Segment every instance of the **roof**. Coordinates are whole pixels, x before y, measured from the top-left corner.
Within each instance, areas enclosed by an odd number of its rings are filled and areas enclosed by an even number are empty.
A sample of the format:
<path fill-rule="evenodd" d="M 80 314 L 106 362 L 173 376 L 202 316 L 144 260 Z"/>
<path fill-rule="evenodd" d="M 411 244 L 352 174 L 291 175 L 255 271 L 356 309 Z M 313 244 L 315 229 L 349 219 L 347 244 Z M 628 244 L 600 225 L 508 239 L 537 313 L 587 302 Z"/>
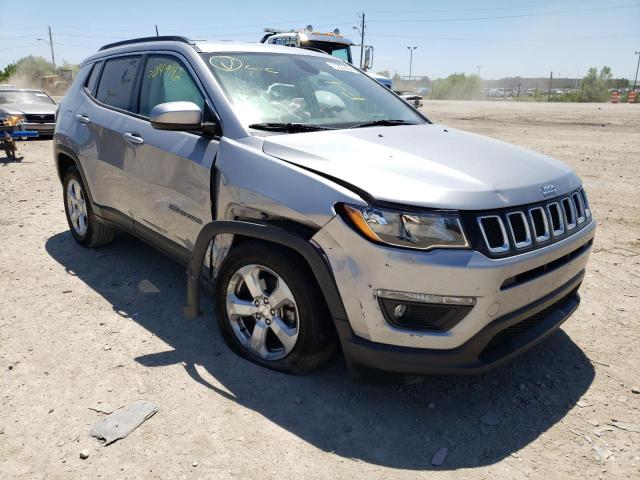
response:
<path fill-rule="evenodd" d="M 196 40 L 191 40 L 184 37 L 144 37 L 146 38 L 133 39 L 103 46 L 98 52 L 83 61 L 82 65 L 115 53 L 127 53 L 141 50 L 162 49 L 181 49 L 190 48 L 197 52 L 210 53 L 217 52 L 262 52 L 279 53 L 291 55 L 306 55 L 321 56 L 325 54 L 304 49 L 299 49 L 285 46 L 264 44 L 257 42 L 220 41 Z"/>
<path fill-rule="evenodd" d="M 229 41 L 214 41 L 210 42 L 206 41 L 196 41 L 196 45 L 203 52 L 209 53 L 214 52 L 253 52 L 276 53 L 306 55 L 314 55 L 318 56 L 323 54 L 314 51 L 289 47 L 287 46 L 257 43 Z"/>

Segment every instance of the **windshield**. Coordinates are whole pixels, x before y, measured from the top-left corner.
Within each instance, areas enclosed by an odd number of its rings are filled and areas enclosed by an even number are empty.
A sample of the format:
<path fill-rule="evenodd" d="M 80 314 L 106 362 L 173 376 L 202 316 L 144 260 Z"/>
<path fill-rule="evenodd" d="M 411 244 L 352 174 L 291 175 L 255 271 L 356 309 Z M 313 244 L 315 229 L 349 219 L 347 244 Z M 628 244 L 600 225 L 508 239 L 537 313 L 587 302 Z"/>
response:
<path fill-rule="evenodd" d="M 425 123 L 424 119 L 403 101 L 397 98 L 385 88 L 345 62 L 327 57 L 265 53 L 243 53 L 221 54 L 203 54 L 207 64 L 234 106 L 235 112 L 246 125 L 270 123 L 288 123 L 320 126 L 330 128 L 347 128 L 374 122 L 389 121 L 414 124 Z"/>
<path fill-rule="evenodd" d="M 301 43 L 301 48 L 308 48 L 312 50 L 318 50 L 327 53 L 344 61 L 352 64 L 350 45 L 336 42 L 325 42 L 314 40 L 303 41 Z"/>
<path fill-rule="evenodd" d="M 350 50 L 349 46 L 344 46 L 346 47 L 342 47 L 334 49 L 330 52 L 331 55 L 350 63 L 351 58 L 350 57 Z"/>
<path fill-rule="evenodd" d="M 42 92 L 30 91 L 8 91 L 0 90 L 0 105 L 4 104 L 21 103 L 34 103 L 55 104 L 55 102 L 46 94 Z"/>

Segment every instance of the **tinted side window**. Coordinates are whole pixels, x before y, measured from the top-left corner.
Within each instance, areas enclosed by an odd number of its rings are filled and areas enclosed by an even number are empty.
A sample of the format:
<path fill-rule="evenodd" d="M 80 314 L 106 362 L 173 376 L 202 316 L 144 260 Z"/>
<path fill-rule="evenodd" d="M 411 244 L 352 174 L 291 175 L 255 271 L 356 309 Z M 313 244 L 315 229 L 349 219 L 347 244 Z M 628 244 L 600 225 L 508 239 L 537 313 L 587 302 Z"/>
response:
<path fill-rule="evenodd" d="M 100 80 L 96 97 L 99 101 L 111 106 L 126 110 L 132 110 L 131 106 L 137 73 L 140 66 L 140 57 L 125 57 L 106 60 Z"/>
<path fill-rule="evenodd" d="M 162 55 L 149 55 L 141 85 L 139 114 L 148 116 L 153 107 L 161 103 L 176 101 L 188 101 L 194 103 L 204 110 L 204 98 L 191 76 L 180 61 L 174 57 Z"/>
<path fill-rule="evenodd" d="M 332 57 L 333 56 L 339 58 L 345 61 L 348 61 L 348 53 L 347 49 L 336 49 L 331 52 Z"/>
<path fill-rule="evenodd" d="M 102 62 L 99 62 L 93 65 L 92 70 L 85 84 L 85 86 L 93 96 L 95 92 L 98 80 L 102 65 Z"/>

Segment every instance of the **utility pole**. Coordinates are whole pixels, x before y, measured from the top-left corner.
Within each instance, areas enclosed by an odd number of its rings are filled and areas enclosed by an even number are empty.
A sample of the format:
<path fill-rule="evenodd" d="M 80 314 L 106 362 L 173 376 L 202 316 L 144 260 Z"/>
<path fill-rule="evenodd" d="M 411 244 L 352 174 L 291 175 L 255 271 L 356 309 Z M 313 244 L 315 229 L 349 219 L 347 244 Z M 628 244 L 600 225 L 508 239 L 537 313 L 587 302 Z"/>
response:
<path fill-rule="evenodd" d="M 518 83 L 517 96 L 517 101 L 521 100 L 520 99 L 521 83 L 521 82 Z"/>
<path fill-rule="evenodd" d="M 159 36 L 158 27 L 156 24 L 155 27 L 156 36 Z"/>
<path fill-rule="evenodd" d="M 551 88 L 553 76 L 553 72 L 551 71 L 549 80 L 548 93 L 548 102 L 550 102 L 551 96 Z"/>
<path fill-rule="evenodd" d="M 408 46 L 407 47 L 407 48 L 410 52 L 410 59 L 409 78 L 410 82 L 412 78 L 412 63 L 413 51 L 419 47 L 415 46 L 412 46 L 414 47 Z"/>
<path fill-rule="evenodd" d="M 640 51 L 635 51 L 634 54 L 638 55 L 638 62 L 637 64 L 635 76 L 633 89 L 634 93 L 636 89 L 638 75 L 638 71 L 640 67 Z"/>
<path fill-rule="evenodd" d="M 482 65 L 478 65 L 476 66 L 477 70 L 477 76 L 480 77 L 480 72 L 483 66 Z"/>
<path fill-rule="evenodd" d="M 55 70 L 56 66 L 54 54 L 54 50 L 52 38 L 52 33 L 50 25 L 48 28 L 49 39 L 49 43 L 51 51 L 51 54 L 52 62 Z"/>
<path fill-rule="evenodd" d="M 38 41 L 41 41 L 45 43 L 50 46 L 51 54 L 51 58 L 54 70 L 55 70 L 56 66 L 55 62 L 54 49 L 53 44 L 51 27 L 49 25 L 48 30 L 49 41 L 43 38 L 37 38 Z"/>
<path fill-rule="evenodd" d="M 365 32 L 366 25 L 365 24 L 365 12 L 362 12 L 361 19 L 361 27 L 360 31 L 361 35 L 360 56 L 360 67 L 362 70 L 363 66 L 363 54 L 364 50 Z"/>

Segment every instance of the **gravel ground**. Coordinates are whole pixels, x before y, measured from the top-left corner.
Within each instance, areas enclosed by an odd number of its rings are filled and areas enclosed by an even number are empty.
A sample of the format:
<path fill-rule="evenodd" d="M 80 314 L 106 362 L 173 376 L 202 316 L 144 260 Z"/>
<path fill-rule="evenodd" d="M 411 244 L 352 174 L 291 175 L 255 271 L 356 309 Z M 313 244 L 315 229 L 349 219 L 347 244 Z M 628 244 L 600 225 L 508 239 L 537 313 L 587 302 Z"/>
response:
<path fill-rule="evenodd" d="M 622 430 L 640 428 L 639 360 L 640 230 L 640 105 L 582 105 L 491 102 L 426 102 L 425 111 L 434 120 L 529 147 L 560 158 L 575 168 L 584 180 L 599 227 L 578 312 L 551 338 L 511 363 L 480 377 L 439 377 L 364 386 L 351 383 L 339 356 L 314 375 L 299 378 L 265 370 L 234 356 L 223 343 L 212 318 L 213 304 L 205 300 L 206 316 L 190 321 L 181 316 L 185 287 L 184 268 L 124 233 L 109 247 L 89 251 L 76 245 L 68 231 L 62 207 L 62 190 L 55 173 L 48 139 L 19 144 L 24 160 L 14 163 L 0 156 L 0 404 L 0 478 L 16 478 L 363 478 L 511 479 L 516 478 L 640 478 L 640 431 Z M 106 447 L 88 434 L 90 426 L 106 415 L 100 412 L 126 406 L 141 398 L 155 403 L 160 411 L 123 440 Z M 442 466 L 431 465 L 435 453 L 447 448 Z"/>

